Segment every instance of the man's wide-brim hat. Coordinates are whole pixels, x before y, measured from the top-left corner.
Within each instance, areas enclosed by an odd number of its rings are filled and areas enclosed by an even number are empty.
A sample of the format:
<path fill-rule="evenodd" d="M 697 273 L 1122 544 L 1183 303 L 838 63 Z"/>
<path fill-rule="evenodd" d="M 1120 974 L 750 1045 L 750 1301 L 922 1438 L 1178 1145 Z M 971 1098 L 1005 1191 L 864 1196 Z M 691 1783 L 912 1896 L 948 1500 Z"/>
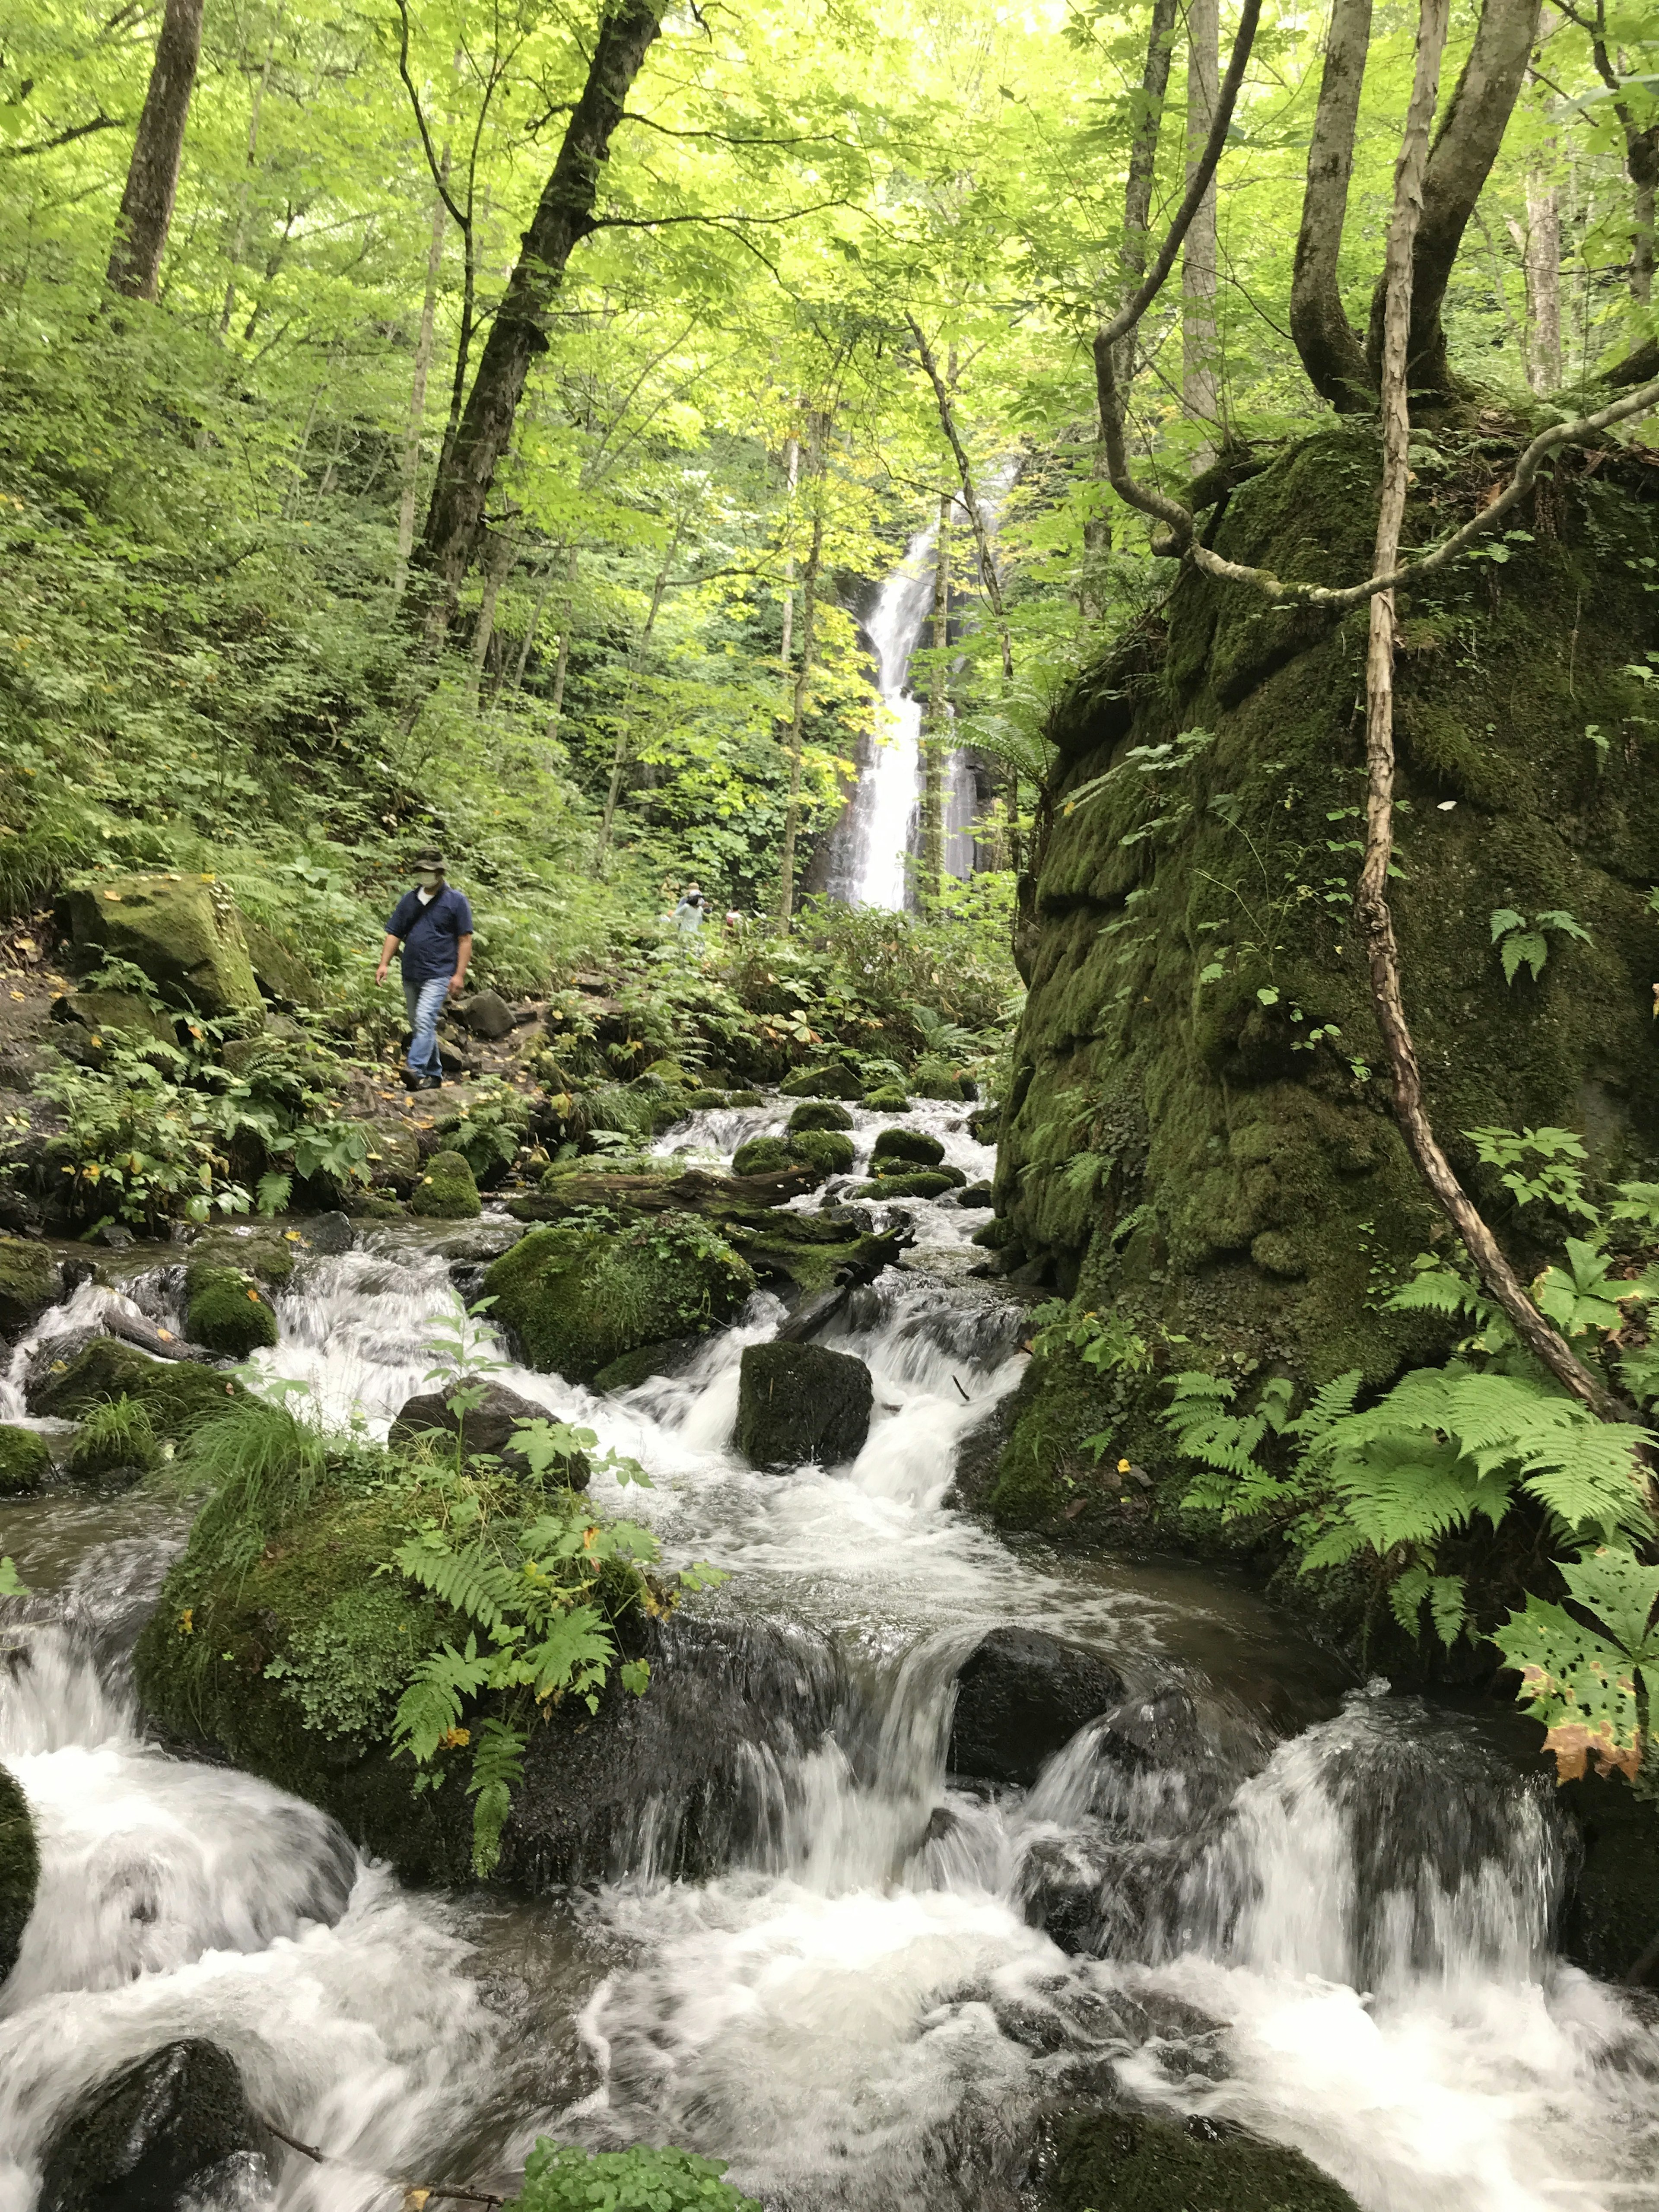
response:
<path fill-rule="evenodd" d="M 441 872 L 444 872 L 446 865 L 444 855 L 436 847 L 428 845 L 418 849 L 413 856 L 413 864 L 416 869 Z"/>

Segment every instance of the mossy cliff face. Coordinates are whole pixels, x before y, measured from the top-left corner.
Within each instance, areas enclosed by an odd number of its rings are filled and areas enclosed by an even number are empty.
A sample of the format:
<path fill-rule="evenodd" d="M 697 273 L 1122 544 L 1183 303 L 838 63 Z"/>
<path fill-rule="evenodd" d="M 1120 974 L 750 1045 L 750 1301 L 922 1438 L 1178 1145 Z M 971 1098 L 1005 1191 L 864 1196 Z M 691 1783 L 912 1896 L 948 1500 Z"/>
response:
<path fill-rule="evenodd" d="M 1351 904 L 1362 830 L 1365 615 L 1277 610 L 1258 594 L 1185 571 L 1164 608 L 1061 704 L 1052 827 L 1035 888 L 1035 964 L 1002 1122 L 997 1194 L 1012 1268 L 1128 1322 L 1185 1367 L 1269 1363 L 1312 1382 L 1354 1367 L 1376 1383 L 1437 1345 L 1420 1322 L 1376 1310 L 1418 1251 L 1448 1233 L 1410 1165 L 1394 1121 Z M 1646 899 L 1659 877 L 1659 787 L 1647 762 L 1659 725 L 1638 669 L 1658 641 L 1659 503 L 1614 462 L 1541 490 L 1500 561 L 1467 562 L 1401 600 L 1397 716 L 1400 873 L 1390 890 L 1429 1109 L 1443 1144 L 1524 1264 L 1532 1259 L 1462 1133 L 1487 1126 L 1559 1125 L 1580 1132 L 1601 1170 L 1650 1172 L 1659 1152 L 1659 1044 L 1650 1012 L 1659 931 Z M 1346 582 L 1366 574 L 1375 514 L 1376 435 L 1363 425 L 1314 438 L 1233 492 L 1212 538 L 1220 553 L 1290 578 Z M 1003 1500 L 1013 1518 L 1042 1519 L 1053 1470 L 1102 1419 L 1101 1391 L 1063 1362 L 1025 1419 L 1026 1494 Z M 1419 544 L 1464 518 L 1508 462 L 1471 451 L 1452 472 L 1420 468 L 1406 536 Z M 1542 977 L 1505 982 L 1489 921 L 1499 908 L 1571 915 L 1590 941 L 1553 934 Z M 1156 1445 L 1146 1415 L 1162 1395 L 1146 1389 L 1121 1418 L 1133 1456 Z"/>

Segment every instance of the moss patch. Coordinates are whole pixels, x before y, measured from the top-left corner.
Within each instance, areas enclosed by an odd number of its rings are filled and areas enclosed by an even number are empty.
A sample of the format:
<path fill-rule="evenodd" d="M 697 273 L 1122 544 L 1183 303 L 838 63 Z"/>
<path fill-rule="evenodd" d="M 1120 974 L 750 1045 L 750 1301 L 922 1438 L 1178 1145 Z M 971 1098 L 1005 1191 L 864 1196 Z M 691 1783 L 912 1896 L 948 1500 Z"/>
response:
<path fill-rule="evenodd" d="M 481 1203 L 472 1172 L 465 1156 L 455 1151 L 444 1151 L 433 1155 L 425 1173 L 415 1185 L 409 1201 L 410 1211 L 419 1217 L 445 1220 L 475 1218 L 481 1213 Z"/>
<path fill-rule="evenodd" d="M 63 1293 L 62 1277 L 48 1249 L 22 1239 L 0 1236 L 0 1329 L 9 1333 L 24 1330 Z"/>
<path fill-rule="evenodd" d="M 1058 2212 L 1358 2212 L 1352 2197 L 1297 2150 L 1243 2136 L 1201 2142 L 1170 2120 L 1141 2112 L 1118 2111 L 1093 2114 L 1073 2125 L 1061 2141 L 1053 2193 Z"/>
<path fill-rule="evenodd" d="M 0 1765 L 0 1984 L 3 1984 L 17 1958 L 25 1927 L 33 1910 L 40 1868 L 38 1844 L 27 1802 L 20 1784 L 6 1768 Z"/>
<path fill-rule="evenodd" d="M 0 1498 L 33 1494 L 49 1483 L 52 1472 L 52 1458 L 44 1438 L 33 1431 L 11 1425 L 0 1425 Z"/>
<path fill-rule="evenodd" d="M 239 1268 L 197 1261 L 186 1269 L 186 1332 L 191 1340 L 217 1352 L 240 1359 L 248 1357 L 254 1350 L 276 1344 L 278 1334 L 276 1315 L 251 1274 Z"/>
<path fill-rule="evenodd" d="M 220 1370 L 195 1362 L 158 1360 L 117 1339 L 100 1336 L 61 1366 L 54 1363 L 43 1386 L 31 1395 L 31 1411 L 59 1418 L 83 1419 L 98 1406 L 124 1396 L 143 1402 L 156 1435 L 177 1440 L 201 1421 L 223 1411 L 228 1399 L 239 1395 L 240 1386 Z"/>
<path fill-rule="evenodd" d="M 922 1168 L 938 1167 L 945 1157 L 942 1141 L 921 1129 L 889 1128 L 879 1131 L 872 1146 L 871 1164 L 873 1172 L 886 1171 L 879 1164 L 891 1160 L 908 1163 Z"/>
<path fill-rule="evenodd" d="M 805 1131 L 849 1131 L 854 1127 L 853 1117 L 844 1106 L 832 1099 L 803 1101 L 793 1110 L 787 1126 L 787 1133 L 792 1136 Z"/>
<path fill-rule="evenodd" d="M 709 1224 L 688 1214 L 648 1219 L 615 1235 L 568 1224 L 534 1231 L 493 1263 L 485 1275 L 485 1291 L 497 1299 L 496 1315 L 516 1335 L 532 1366 L 585 1382 L 625 1354 L 651 1342 L 701 1333 L 728 1319 L 755 1287 L 755 1275 L 746 1261 Z"/>

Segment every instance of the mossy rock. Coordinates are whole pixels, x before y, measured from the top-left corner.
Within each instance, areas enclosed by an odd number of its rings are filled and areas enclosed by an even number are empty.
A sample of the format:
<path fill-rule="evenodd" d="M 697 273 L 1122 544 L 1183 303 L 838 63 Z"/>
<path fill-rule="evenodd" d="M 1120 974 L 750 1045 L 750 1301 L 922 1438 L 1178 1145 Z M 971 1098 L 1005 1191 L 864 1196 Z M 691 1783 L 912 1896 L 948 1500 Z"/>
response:
<path fill-rule="evenodd" d="M 994 1203 L 994 1188 L 988 1181 L 982 1181 L 964 1186 L 958 1190 L 957 1203 L 964 1208 L 988 1207 Z"/>
<path fill-rule="evenodd" d="M 77 989 L 53 1001 L 52 1018 L 69 1025 L 61 1046 L 68 1057 L 85 1065 L 99 1065 L 105 1055 L 105 1038 L 113 1031 L 135 1044 L 159 1043 L 172 1047 L 177 1044 L 176 1023 L 135 993 Z"/>
<path fill-rule="evenodd" d="M 42 1312 L 63 1297 L 64 1286 L 61 1270 L 48 1249 L 20 1237 L 0 1237 L 0 1330 L 9 1334 L 25 1331 Z"/>
<path fill-rule="evenodd" d="M 977 1109 L 968 1116 L 968 1130 L 975 1142 L 984 1145 L 994 1146 L 1000 1141 L 1002 1109 L 1000 1103 L 994 1103 Z"/>
<path fill-rule="evenodd" d="M 490 1265 L 484 1279 L 485 1291 L 496 1299 L 495 1317 L 512 1331 L 533 1367 L 586 1383 L 629 1352 L 653 1342 L 702 1333 L 729 1319 L 755 1287 L 755 1274 L 745 1261 L 707 1223 L 692 1215 L 656 1216 L 616 1234 L 565 1225 L 535 1230 Z"/>
<path fill-rule="evenodd" d="M 52 1480 L 54 1467 L 52 1454 L 44 1438 L 36 1431 L 11 1424 L 0 1425 L 0 1498 L 32 1495 L 46 1486 Z"/>
<path fill-rule="evenodd" d="M 279 1334 L 276 1315 L 251 1274 L 240 1268 L 196 1261 L 186 1268 L 186 1333 L 191 1340 L 217 1352 L 242 1360 L 256 1350 L 276 1345 Z"/>
<path fill-rule="evenodd" d="M 823 1099 L 803 1102 L 793 1110 L 787 1126 L 787 1133 L 791 1136 L 809 1131 L 847 1132 L 854 1129 L 853 1117 L 844 1106 L 834 1100 Z"/>
<path fill-rule="evenodd" d="M 369 1144 L 366 1163 L 374 1184 L 406 1190 L 416 1182 L 422 1171 L 419 1143 L 415 1128 L 402 1121 L 386 1118 L 366 1124 Z"/>
<path fill-rule="evenodd" d="M 650 1063 L 642 1072 L 641 1078 L 684 1091 L 695 1091 L 697 1087 L 697 1079 L 688 1073 L 679 1062 L 671 1058 L 663 1058 Z"/>
<path fill-rule="evenodd" d="M 167 1003 L 216 1018 L 235 1018 L 248 1030 L 264 1026 L 264 1009 L 239 913 L 219 884 L 201 875 L 158 874 L 102 877 L 67 896 L 70 927 L 77 948 L 123 958 L 143 970 Z"/>
<path fill-rule="evenodd" d="M 1200 2141 L 1172 2120 L 1142 2112 L 1120 2110 L 1094 2113 L 1074 2124 L 1061 2139 L 1054 2171 L 1053 2200 L 1057 2212 L 1359 2212 L 1354 2198 L 1297 2150 L 1240 2134 Z"/>
<path fill-rule="evenodd" d="M 82 2091 L 57 2124 L 42 2154 L 40 2212 L 170 2212 L 177 2207 L 247 2201 L 242 2184 L 262 2152 L 275 2148 L 251 2107 L 234 2061 L 228 2053 L 209 2041 L 189 2038 L 162 2045 Z"/>
<path fill-rule="evenodd" d="M 25 1927 L 33 1911 L 40 1871 L 39 1849 L 33 1819 L 23 1790 L 9 1771 L 0 1765 L 0 1986 L 3 1984 L 17 1959 Z"/>
<path fill-rule="evenodd" d="M 1000 1250 L 1018 1241 L 1018 1233 L 1012 1222 L 1003 1217 L 997 1217 L 973 1231 L 969 1241 L 975 1244 L 994 1251 Z"/>
<path fill-rule="evenodd" d="M 866 1440 L 873 1404 L 872 1377 L 863 1360 L 814 1344 L 775 1342 L 747 1346 L 741 1356 L 736 1441 L 738 1451 L 757 1468 L 781 1471 L 811 1462 L 828 1468 L 855 1459 Z"/>
<path fill-rule="evenodd" d="M 848 1195 L 854 1198 L 869 1198 L 880 1200 L 936 1198 L 957 1187 L 965 1180 L 959 1170 L 943 1167 L 884 1176 L 854 1186 Z"/>
<path fill-rule="evenodd" d="M 732 1094 L 721 1089 L 698 1088 L 690 1092 L 684 1101 L 684 1109 L 687 1113 L 726 1109 L 732 1103 Z"/>
<path fill-rule="evenodd" d="M 125 1396 L 143 1402 L 156 1435 L 178 1440 L 201 1421 L 223 1411 L 228 1400 L 240 1395 L 241 1386 L 221 1370 L 197 1362 L 158 1360 L 117 1338 L 95 1337 L 69 1361 L 52 1364 L 30 1392 L 30 1412 L 60 1418 L 82 1419 L 99 1406 Z"/>
<path fill-rule="evenodd" d="M 796 1156 L 787 1138 L 781 1136 L 759 1136 L 747 1140 L 738 1147 L 732 1158 L 732 1171 L 738 1176 L 752 1176 L 780 1172 L 794 1164 Z"/>
<path fill-rule="evenodd" d="M 887 1113 L 905 1113 L 912 1110 L 912 1099 L 902 1086 L 888 1084 L 878 1087 L 867 1092 L 861 1102 L 867 1110 Z"/>
<path fill-rule="evenodd" d="M 418 1217 L 443 1220 L 456 1220 L 477 1218 L 483 1209 L 472 1172 L 464 1155 L 453 1151 L 443 1151 L 433 1155 L 422 1178 L 416 1183 L 409 1201 L 410 1211 Z"/>
<path fill-rule="evenodd" d="M 860 1099 L 865 1085 L 853 1070 L 839 1063 L 817 1068 L 798 1071 L 779 1084 L 781 1096 L 796 1099 L 823 1097 L 848 1101 Z"/>
<path fill-rule="evenodd" d="M 872 1146 L 871 1166 L 877 1174 L 886 1171 L 878 1164 L 894 1159 L 924 1168 L 936 1167 L 944 1160 L 944 1146 L 940 1139 L 921 1129 L 889 1128 L 879 1131 Z"/>
<path fill-rule="evenodd" d="M 76 1435 L 68 1455 L 65 1472 L 73 1481 L 133 1483 L 160 1464 L 162 1455 L 149 1411 L 143 1401 L 123 1396 L 92 1410 Z"/>
<path fill-rule="evenodd" d="M 266 997 L 294 1007 L 316 1007 L 321 1004 L 323 994 L 315 978 L 301 957 L 264 925 L 244 913 L 240 920 L 255 978 Z"/>
<path fill-rule="evenodd" d="M 793 1159 L 805 1162 L 824 1175 L 847 1172 L 853 1165 L 855 1150 L 852 1137 L 837 1129 L 809 1129 L 794 1133 L 787 1139 Z"/>
<path fill-rule="evenodd" d="M 939 1055 L 925 1054 L 914 1063 L 908 1086 L 914 1096 L 933 1101 L 962 1101 L 968 1094 L 961 1074 Z"/>
<path fill-rule="evenodd" d="M 754 1109 L 761 1107 L 765 1103 L 762 1094 L 757 1091 L 746 1089 L 729 1090 L 725 1095 L 725 1103 L 727 1107 L 736 1109 Z"/>

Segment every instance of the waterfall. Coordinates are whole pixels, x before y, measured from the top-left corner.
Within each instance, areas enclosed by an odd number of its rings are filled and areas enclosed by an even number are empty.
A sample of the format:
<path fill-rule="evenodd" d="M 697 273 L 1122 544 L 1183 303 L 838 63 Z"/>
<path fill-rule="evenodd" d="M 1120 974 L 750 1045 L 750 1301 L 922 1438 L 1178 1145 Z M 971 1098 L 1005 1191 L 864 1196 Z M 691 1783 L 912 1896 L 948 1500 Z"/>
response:
<path fill-rule="evenodd" d="M 537 2133 L 594 2146 L 674 2142 L 720 2157 L 771 2212 L 1015 2212 L 1035 2200 L 1055 2114 L 1123 2100 L 1299 2146 L 1376 2212 L 1656 2212 L 1659 2030 L 1641 2002 L 1559 1963 L 1550 1946 L 1565 1863 L 1553 1794 L 1514 1765 L 1504 1729 L 1350 1677 L 1259 1596 L 1200 1567 L 1011 1547 L 951 1504 L 957 1450 L 1019 1382 L 1023 1311 L 968 1274 L 980 1210 L 907 1201 L 917 1237 L 903 1263 L 853 1294 L 821 1340 L 869 1365 L 876 1404 L 868 1441 L 850 1465 L 758 1474 L 732 1448 L 740 1352 L 777 1327 L 781 1301 L 763 1291 L 682 1371 L 605 1396 L 502 1359 L 501 1380 L 649 1470 L 624 1510 L 653 1525 L 669 1563 L 706 1559 L 731 1579 L 689 1603 L 653 1696 L 682 1732 L 714 1723 L 737 1739 L 731 1799 L 695 1873 L 676 1856 L 680 1809 L 665 1782 L 644 1790 L 605 1879 L 549 1895 L 418 1893 L 361 1858 L 327 1814 L 246 1773 L 173 1755 L 143 1738 L 120 1659 L 178 1535 L 177 1508 L 144 1492 L 0 1502 L 0 1543 L 45 1596 L 1 1610 L 0 1748 L 34 1809 L 44 1873 L 18 1968 L 0 1990 L 0 2212 L 33 2212 L 42 2148 L 84 2090 L 175 2037 L 205 2035 L 233 2056 L 256 2107 L 331 2161 L 286 2160 L 262 2188 L 204 2212 L 380 2212 L 399 2199 L 386 2178 L 511 2190 Z M 455 1273 L 508 1240 L 510 1223 L 374 1228 L 351 1254 L 305 1261 L 276 1302 L 281 1336 L 256 1367 L 307 1384 L 313 1417 L 380 1434 L 432 1363 L 424 1343 L 460 1311 Z M 1128 1686 L 1124 1713 L 1083 1727 L 1027 1788 L 991 1788 L 947 1771 L 958 1668 L 989 1626 L 1046 1630 L 1109 1661 Z M 706 1158 L 784 1124 L 789 1101 L 687 1117 L 657 1148 Z M 914 1116 L 975 1180 L 992 1162 L 957 1107 L 930 1101 Z M 81 1292 L 34 1340 L 48 1347 L 126 1310 Z M 853 1107 L 854 1152 L 866 1161 L 881 1117 Z M 719 1662 L 724 1703 L 700 1700 L 696 1668 Z M 160 1271 L 143 1295 L 155 1307 L 177 1291 Z"/>

